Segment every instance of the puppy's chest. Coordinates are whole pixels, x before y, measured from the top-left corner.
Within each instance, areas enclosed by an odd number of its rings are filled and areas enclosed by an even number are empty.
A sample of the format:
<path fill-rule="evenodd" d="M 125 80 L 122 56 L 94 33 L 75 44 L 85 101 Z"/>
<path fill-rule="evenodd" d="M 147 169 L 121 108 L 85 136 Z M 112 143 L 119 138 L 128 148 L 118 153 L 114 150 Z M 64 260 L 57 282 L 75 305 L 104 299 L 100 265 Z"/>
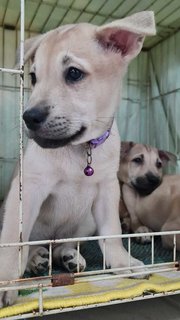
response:
<path fill-rule="evenodd" d="M 96 149 L 93 149 L 91 156 L 88 157 L 87 148 L 83 147 L 79 147 L 79 148 L 71 150 L 72 149 L 59 150 L 59 151 L 54 158 L 48 160 L 48 167 L 50 164 L 50 171 L 52 171 L 51 165 L 53 162 L 53 175 L 56 181 L 73 181 L 86 184 L 86 185 L 98 183 L 107 178 L 108 174 L 109 175 L 115 174 L 117 170 L 118 160 L 118 156 L 112 155 L 109 149 L 104 149 L 104 146 L 100 146 Z M 89 161 L 93 161 L 89 164 L 94 170 L 94 175 L 90 177 L 85 176 L 84 171 L 87 166 Z"/>
<path fill-rule="evenodd" d="M 41 212 L 47 222 L 49 219 L 55 226 L 69 223 L 76 224 L 81 217 L 90 213 L 92 208 L 92 205 L 97 193 L 96 187 L 73 182 L 70 183 L 66 182 L 59 182 L 54 188 L 42 208 Z"/>

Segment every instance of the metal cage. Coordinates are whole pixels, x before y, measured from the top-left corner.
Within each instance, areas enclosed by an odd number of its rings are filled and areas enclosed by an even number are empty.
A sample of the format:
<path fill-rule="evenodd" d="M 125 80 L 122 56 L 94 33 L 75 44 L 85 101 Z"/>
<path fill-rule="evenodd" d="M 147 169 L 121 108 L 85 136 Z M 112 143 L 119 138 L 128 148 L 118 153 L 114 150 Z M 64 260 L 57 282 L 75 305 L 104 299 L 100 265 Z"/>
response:
<path fill-rule="evenodd" d="M 24 27 L 25 23 L 24 18 L 25 0 L 20 0 L 21 7 L 20 26 L 20 69 L 14 69 L 0 68 L 0 71 L 4 73 L 16 74 L 20 77 L 19 96 L 20 105 L 19 112 L 19 125 L 20 129 L 19 134 L 19 165 L 20 169 L 19 180 L 19 243 L 12 243 L 0 244 L 0 248 L 17 246 L 19 249 L 19 274 L 21 274 L 22 246 L 44 245 L 45 244 L 49 246 L 49 272 L 47 276 L 32 278 L 27 278 L 10 281 L 0 281 L 0 291 L 23 289 L 38 289 L 39 294 L 38 303 L 38 310 L 28 313 L 10 317 L 8 319 L 21 319 L 64 312 L 113 304 L 123 303 L 128 301 L 132 301 L 180 293 L 180 290 L 157 293 L 149 292 L 145 295 L 134 298 L 133 299 L 113 300 L 106 303 L 93 303 L 88 305 L 82 306 L 49 310 L 44 310 L 43 303 L 43 288 L 56 286 L 56 277 L 52 271 L 52 248 L 55 243 L 76 242 L 77 244 L 78 258 L 80 253 L 81 243 L 82 242 L 102 240 L 104 254 L 101 269 L 89 271 L 79 272 L 79 260 L 78 263 L 78 272 L 72 275 L 70 273 L 65 282 L 59 274 L 58 283 L 59 285 L 71 283 L 83 283 L 88 277 L 88 281 L 92 281 L 100 279 L 114 279 L 131 276 L 130 270 L 131 264 L 131 248 L 132 240 L 136 237 L 148 235 L 151 237 L 151 262 L 146 265 L 146 271 L 142 271 L 140 267 L 136 267 L 137 271 L 134 275 L 138 275 L 145 274 L 171 271 L 175 271 L 179 270 L 179 265 L 177 257 L 176 239 L 177 235 L 180 235 L 180 231 L 156 232 L 137 234 L 124 234 L 116 236 L 99 237 L 101 236 L 79 238 L 51 240 L 27 242 L 25 243 L 21 241 L 21 236 L 23 225 L 23 211 L 22 207 L 23 201 L 23 150 L 24 146 L 23 139 L 23 127 L 22 118 L 24 102 Z M 106 250 L 106 239 L 121 238 L 126 239 L 129 257 L 129 266 L 126 268 L 110 270 L 106 268 L 105 262 Z M 154 239 L 159 236 L 165 235 L 173 235 L 172 261 L 163 263 L 155 263 L 155 243 Z M 154 100 L 158 98 L 163 99 L 161 92 L 158 97 L 155 97 Z M 130 273 L 127 274 L 120 273 L 125 270 Z M 120 274 L 115 274 L 118 270 Z M 150 104 L 150 100 L 148 97 L 148 101 Z"/>

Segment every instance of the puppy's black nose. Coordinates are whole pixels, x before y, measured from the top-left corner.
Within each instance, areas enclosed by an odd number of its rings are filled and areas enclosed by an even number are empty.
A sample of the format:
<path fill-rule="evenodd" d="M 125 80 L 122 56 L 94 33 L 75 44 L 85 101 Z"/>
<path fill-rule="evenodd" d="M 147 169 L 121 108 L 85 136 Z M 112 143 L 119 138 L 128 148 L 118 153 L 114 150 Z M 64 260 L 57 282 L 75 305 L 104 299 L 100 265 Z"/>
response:
<path fill-rule="evenodd" d="M 29 109 L 31 110 L 26 110 L 23 115 L 23 118 L 25 122 L 28 129 L 35 131 L 39 129 L 41 125 L 46 119 L 48 115 L 48 113 L 47 109 L 37 108 L 33 107 L 35 108 Z"/>
<path fill-rule="evenodd" d="M 150 194 L 159 186 L 161 182 L 161 178 L 160 177 L 155 175 L 151 172 L 147 172 L 144 176 L 141 176 L 137 178 L 135 182 L 132 183 L 133 186 L 136 190 L 141 196 L 146 196 Z"/>
<path fill-rule="evenodd" d="M 146 177 L 148 181 L 152 186 L 157 187 L 160 183 L 161 182 L 160 177 L 155 175 L 151 172 L 148 172 L 146 175 Z"/>

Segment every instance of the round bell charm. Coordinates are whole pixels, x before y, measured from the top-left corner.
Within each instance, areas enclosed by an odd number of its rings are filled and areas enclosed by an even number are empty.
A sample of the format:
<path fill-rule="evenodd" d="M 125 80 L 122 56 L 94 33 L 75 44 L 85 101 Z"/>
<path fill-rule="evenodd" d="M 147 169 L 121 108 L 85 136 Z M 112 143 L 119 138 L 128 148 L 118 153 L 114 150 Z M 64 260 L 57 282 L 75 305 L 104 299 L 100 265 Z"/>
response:
<path fill-rule="evenodd" d="M 87 176 L 92 176 L 94 174 L 94 170 L 91 166 L 87 165 L 87 166 L 84 170 L 84 174 Z"/>

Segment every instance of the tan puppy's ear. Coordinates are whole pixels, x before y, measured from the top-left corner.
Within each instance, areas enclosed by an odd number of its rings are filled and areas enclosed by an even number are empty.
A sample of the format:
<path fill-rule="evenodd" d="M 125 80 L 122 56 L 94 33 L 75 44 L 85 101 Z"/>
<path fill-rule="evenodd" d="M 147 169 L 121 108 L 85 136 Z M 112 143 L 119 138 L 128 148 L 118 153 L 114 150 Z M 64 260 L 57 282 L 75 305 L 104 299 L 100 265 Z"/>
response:
<path fill-rule="evenodd" d="M 128 155 L 130 151 L 135 144 L 134 142 L 130 141 L 122 141 L 121 144 L 121 150 L 120 157 L 120 161 L 124 161 Z"/>
<path fill-rule="evenodd" d="M 141 50 L 145 36 L 150 35 L 155 35 L 156 33 L 154 15 L 153 11 L 144 11 L 135 14 L 131 16 L 124 18 L 125 19 L 116 20 L 106 25 L 102 26 L 97 29 L 97 39 L 104 49 L 113 51 L 117 53 L 120 53 L 123 58 L 128 62 L 136 56 Z"/>
<path fill-rule="evenodd" d="M 34 56 L 36 51 L 40 44 L 43 39 L 45 38 L 46 34 L 42 34 L 44 35 L 40 35 L 26 40 L 24 44 L 24 63 L 26 63 L 30 58 L 33 62 L 34 59 Z"/>
<path fill-rule="evenodd" d="M 61 31 L 70 29 L 75 25 L 72 25 L 68 24 L 70 25 L 61 26 L 53 30 L 51 30 L 43 34 L 25 40 L 24 45 L 24 65 L 30 58 L 32 62 L 33 62 L 36 51 L 44 38 L 55 31 L 57 32 L 61 32 Z M 16 68 L 19 68 L 20 54 L 20 48 L 18 48 L 16 56 Z"/>
<path fill-rule="evenodd" d="M 166 151 L 160 150 L 158 150 L 158 153 L 161 160 L 162 160 L 163 166 L 167 165 L 168 162 L 170 162 L 175 165 L 176 165 L 177 161 L 177 156 L 174 154 Z"/>
<path fill-rule="evenodd" d="M 25 39 L 24 46 L 24 65 L 30 58 L 33 61 L 35 53 L 41 42 L 46 35 L 47 34 L 42 34 L 44 35 L 39 35 L 26 40 Z M 16 55 L 16 63 L 15 68 L 19 68 L 20 54 L 20 48 L 18 48 Z"/>

